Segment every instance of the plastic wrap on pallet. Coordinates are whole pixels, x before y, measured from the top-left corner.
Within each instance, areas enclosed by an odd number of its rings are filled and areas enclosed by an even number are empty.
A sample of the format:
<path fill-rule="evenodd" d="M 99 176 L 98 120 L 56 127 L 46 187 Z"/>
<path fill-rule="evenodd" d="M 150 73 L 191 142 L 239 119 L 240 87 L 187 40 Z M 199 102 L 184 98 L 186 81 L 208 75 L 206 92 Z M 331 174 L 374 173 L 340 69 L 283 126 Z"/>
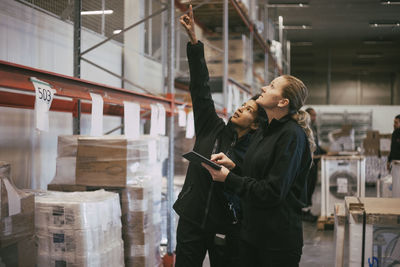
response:
<path fill-rule="evenodd" d="M 379 177 L 384 177 L 388 175 L 387 164 L 387 157 L 385 156 L 379 157 L 375 155 L 367 155 L 369 156 L 365 156 L 366 160 L 366 182 L 369 183 L 376 183 Z"/>
<path fill-rule="evenodd" d="M 380 185 L 376 188 L 379 188 L 380 192 L 379 191 L 379 196 L 385 198 L 390 198 L 393 196 L 392 192 L 393 188 L 392 183 L 392 175 L 386 175 L 386 176 L 380 179 L 379 181 Z"/>
<path fill-rule="evenodd" d="M 78 140 L 79 137 L 82 137 L 79 135 L 61 135 L 59 136 L 58 137 L 57 156 L 58 157 L 75 157 L 77 152 Z"/>
<path fill-rule="evenodd" d="M 46 228 L 81 229 L 103 228 L 111 224 L 115 224 L 121 226 L 120 219 L 121 213 L 118 195 L 100 190 L 93 192 L 74 192 L 70 193 L 58 192 L 50 192 L 36 196 L 35 205 L 36 216 L 35 223 L 36 228 Z"/>
<path fill-rule="evenodd" d="M 24 192 L 15 187 L 10 178 L 11 167 L 9 163 L 0 161 L 0 247 L 4 247 L 15 243 L 22 240 L 31 238 L 34 233 L 34 195 L 29 193 Z"/>
<path fill-rule="evenodd" d="M 369 183 L 375 183 L 380 176 L 381 176 L 380 171 L 381 173 L 381 165 L 380 167 L 381 162 L 380 158 L 377 156 L 365 156 L 366 162 L 366 171 L 365 169 L 366 175 L 366 182 Z"/>
<path fill-rule="evenodd" d="M 121 230 L 121 214 L 119 198 L 118 194 L 101 190 L 90 192 L 54 192 L 50 191 L 37 193 L 35 209 L 36 215 L 35 225 L 36 229 L 36 237 L 38 249 L 38 262 L 39 266 L 123 266 L 123 246 Z"/>
<path fill-rule="evenodd" d="M 119 193 L 121 206 L 122 236 L 124 241 L 125 255 L 125 265 L 134 262 L 135 266 L 154 267 L 161 263 L 159 248 L 161 240 L 161 195 L 162 177 L 166 172 L 166 163 L 169 148 L 168 137 L 158 137 L 142 136 L 137 139 L 127 139 L 123 136 L 87 137 L 81 136 L 71 140 L 77 140 L 77 150 L 64 148 L 68 142 L 68 138 L 59 139 L 59 145 L 63 146 L 62 150 L 71 152 L 59 154 L 57 170 L 57 175 L 51 184 L 65 185 L 69 175 L 75 179 L 73 187 L 80 186 L 82 190 L 103 187 L 110 191 Z M 76 217 L 77 224 L 82 226 L 82 230 L 96 228 L 94 215 L 82 221 L 80 217 Z M 43 219 L 49 219 L 53 224 L 52 215 L 47 214 Z M 73 164 L 73 151 L 76 151 L 75 160 L 75 166 L 67 167 Z M 68 186 L 61 186 L 55 190 L 67 190 Z M 76 166 L 74 174 L 72 170 Z M 82 246 L 87 246 L 86 242 Z"/>
<path fill-rule="evenodd" d="M 143 176 L 138 177 L 121 191 L 122 215 L 122 220 L 123 224 L 122 233 L 125 251 L 125 262 L 126 266 L 141 266 L 145 267 L 150 266 L 159 266 L 161 259 L 159 252 L 159 248 L 161 240 L 161 177 Z"/>
<path fill-rule="evenodd" d="M 121 136 L 105 137 L 80 137 L 78 140 L 78 145 L 76 167 L 76 184 L 91 186 L 108 186 L 123 187 L 133 182 L 137 177 L 146 176 L 157 177 L 162 176 L 163 165 L 168 152 L 168 143 L 165 142 L 166 138 L 158 137 L 141 136 L 139 139 L 127 139 Z M 165 144 L 167 145 L 165 150 Z"/>
<path fill-rule="evenodd" d="M 347 196 L 358 196 L 363 197 L 365 194 L 365 156 L 323 156 L 321 164 L 321 216 L 332 216 L 334 212 L 334 203 L 344 203 L 344 198 Z"/>

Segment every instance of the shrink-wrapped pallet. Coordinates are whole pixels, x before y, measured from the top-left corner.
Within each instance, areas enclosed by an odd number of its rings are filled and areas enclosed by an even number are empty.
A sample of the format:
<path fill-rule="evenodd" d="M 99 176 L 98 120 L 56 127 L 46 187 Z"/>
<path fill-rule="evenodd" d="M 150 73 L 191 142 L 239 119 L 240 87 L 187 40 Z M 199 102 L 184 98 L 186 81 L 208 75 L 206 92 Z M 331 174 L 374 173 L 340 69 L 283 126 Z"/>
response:
<path fill-rule="evenodd" d="M 121 206 L 122 236 L 124 241 L 125 255 L 125 265 L 130 266 L 145 267 L 149 266 L 154 267 L 160 265 L 161 261 L 159 247 L 161 240 L 161 195 L 162 177 L 165 172 L 165 165 L 168 154 L 168 137 L 158 137 L 142 136 L 137 139 L 127 139 L 122 136 L 92 137 L 81 137 L 68 138 L 77 141 L 76 149 L 59 148 L 63 156 L 58 159 L 57 172 L 56 177 L 47 188 L 52 190 L 69 191 L 75 191 L 92 190 L 102 188 L 119 194 Z M 56 216 L 51 214 L 43 215 L 39 220 L 49 220 L 54 227 L 62 221 L 67 229 L 71 229 L 71 223 L 64 218 L 70 218 L 71 210 L 67 207 L 63 211 L 55 212 Z M 59 138 L 59 146 L 64 146 L 69 143 L 67 137 Z M 63 180 L 69 180 L 66 176 L 72 176 L 75 180 L 73 184 L 64 183 Z M 95 216 L 83 222 L 94 227 L 92 221 L 96 221 Z M 81 218 L 75 216 L 74 224 L 82 224 Z M 75 158 L 70 156 L 76 151 Z M 75 160 L 75 166 L 69 167 Z M 76 175 L 72 175 L 73 168 Z M 57 216 L 60 212 L 64 216 Z M 61 161 L 66 162 L 64 167 Z M 70 140 L 73 147 L 75 143 Z"/>
<path fill-rule="evenodd" d="M 119 198 L 117 194 L 101 190 L 91 192 L 75 192 L 69 193 L 48 191 L 44 193 L 38 193 L 36 196 L 36 218 L 35 223 L 37 244 L 38 248 L 38 266 L 74 266 L 124 266 L 123 261 L 123 243 L 121 237 L 121 216 Z"/>

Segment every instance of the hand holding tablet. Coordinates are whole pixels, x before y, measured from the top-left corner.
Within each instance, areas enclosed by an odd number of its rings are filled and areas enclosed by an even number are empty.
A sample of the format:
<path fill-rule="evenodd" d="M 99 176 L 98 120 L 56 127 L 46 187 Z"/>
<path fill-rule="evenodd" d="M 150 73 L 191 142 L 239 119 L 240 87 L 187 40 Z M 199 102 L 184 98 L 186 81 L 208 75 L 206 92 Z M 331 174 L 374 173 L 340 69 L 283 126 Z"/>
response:
<path fill-rule="evenodd" d="M 182 155 L 185 158 L 191 162 L 194 162 L 199 164 L 204 163 L 217 170 L 219 170 L 221 169 L 221 165 L 219 165 L 212 161 L 206 158 L 200 154 L 194 151 L 192 151 Z"/>

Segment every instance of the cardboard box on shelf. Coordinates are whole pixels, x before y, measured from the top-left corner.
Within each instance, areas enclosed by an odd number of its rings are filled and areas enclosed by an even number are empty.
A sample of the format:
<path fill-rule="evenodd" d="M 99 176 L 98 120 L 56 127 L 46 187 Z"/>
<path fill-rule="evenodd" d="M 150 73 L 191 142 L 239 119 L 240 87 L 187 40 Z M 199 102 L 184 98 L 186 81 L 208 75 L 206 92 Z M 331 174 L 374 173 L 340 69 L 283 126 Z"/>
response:
<path fill-rule="evenodd" d="M 228 76 L 238 82 L 246 84 L 249 84 L 250 80 L 248 79 L 247 74 L 245 62 L 239 61 L 233 61 L 228 64 Z M 207 64 L 210 76 L 218 77 L 222 77 L 223 75 L 223 63 L 218 61 L 214 63 L 212 62 Z"/>
<path fill-rule="evenodd" d="M 365 155 L 379 155 L 380 143 L 379 138 L 377 139 L 369 139 L 367 138 L 363 140 L 363 144 L 364 152 Z"/>
<path fill-rule="evenodd" d="M 380 137 L 379 132 L 380 131 L 376 131 L 370 130 L 368 131 L 367 132 L 367 137 L 365 138 L 370 139 L 378 139 L 378 141 Z"/>
<path fill-rule="evenodd" d="M 57 156 L 60 157 L 76 157 L 78 143 L 78 139 L 81 135 L 60 135 L 58 137 Z"/>
<path fill-rule="evenodd" d="M 5 162 L 0 162 L 0 192 L 1 208 L 0 215 L 0 247 L 5 247 L 25 239 L 31 238 L 34 233 L 34 195 L 30 193 L 27 193 L 15 187 L 9 177 L 11 168 L 9 163 Z"/>
<path fill-rule="evenodd" d="M 249 46 L 250 48 L 250 43 L 248 38 L 244 35 L 232 36 L 228 41 L 228 56 L 230 61 L 235 60 L 249 61 L 251 56 Z M 204 40 L 205 44 L 204 45 L 204 52 L 207 63 L 211 60 L 214 61 L 223 61 L 224 54 L 222 50 L 224 43 L 222 39 L 211 39 L 209 40 Z"/>
<path fill-rule="evenodd" d="M 114 186 L 126 186 L 127 166 L 127 140 L 120 138 L 111 139 L 99 138 L 88 138 L 79 138 L 78 143 L 76 167 L 76 184 L 81 185 L 93 185 Z"/>

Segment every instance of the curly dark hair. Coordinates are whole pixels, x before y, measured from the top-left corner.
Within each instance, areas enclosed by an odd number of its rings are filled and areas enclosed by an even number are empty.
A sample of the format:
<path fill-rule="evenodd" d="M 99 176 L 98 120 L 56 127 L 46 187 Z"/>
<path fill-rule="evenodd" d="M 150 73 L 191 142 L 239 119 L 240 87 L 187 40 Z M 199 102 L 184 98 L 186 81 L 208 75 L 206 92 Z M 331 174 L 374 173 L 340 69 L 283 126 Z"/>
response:
<path fill-rule="evenodd" d="M 267 115 L 264 109 L 258 104 L 257 105 L 258 109 L 257 110 L 257 118 L 255 120 L 256 123 L 260 126 L 264 124 L 265 124 L 268 119 Z M 256 101 L 261 95 L 262 94 L 257 94 L 253 96 L 248 100 L 252 100 Z"/>

